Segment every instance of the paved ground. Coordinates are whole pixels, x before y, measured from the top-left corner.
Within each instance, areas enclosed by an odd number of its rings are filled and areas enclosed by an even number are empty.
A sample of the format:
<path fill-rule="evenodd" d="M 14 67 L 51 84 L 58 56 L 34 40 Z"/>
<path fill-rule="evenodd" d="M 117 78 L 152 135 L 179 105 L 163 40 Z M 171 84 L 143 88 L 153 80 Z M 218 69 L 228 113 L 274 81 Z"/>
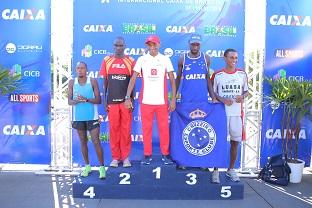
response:
<path fill-rule="evenodd" d="M 0 208 L 37 208 L 80 207 L 95 208 L 99 207 L 112 208 L 146 208 L 144 207 L 153 208 L 159 207 L 164 208 L 172 208 L 176 207 L 180 208 L 223 207 L 236 208 L 234 207 L 245 208 L 297 208 L 312 208 L 312 173 L 306 170 L 301 184 L 290 184 L 286 187 L 280 187 L 265 183 L 260 180 L 244 178 L 242 180 L 245 186 L 244 200 L 223 201 L 205 200 L 198 200 L 194 201 L 188 200 L 133 200 L 124 200 L 120 199 L 116 200 L 82 199 L 77 199 L 72 197 L 72 184 L 74 177 L 68 176 L 38 175 L 32 172 L 24 172 L 0 171 Z"/>

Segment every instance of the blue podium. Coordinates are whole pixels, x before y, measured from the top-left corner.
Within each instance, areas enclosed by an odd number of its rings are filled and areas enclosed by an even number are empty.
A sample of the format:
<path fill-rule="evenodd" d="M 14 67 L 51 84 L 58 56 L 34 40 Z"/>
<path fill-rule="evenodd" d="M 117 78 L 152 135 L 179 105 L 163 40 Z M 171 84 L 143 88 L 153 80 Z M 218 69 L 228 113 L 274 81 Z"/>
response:
<path fill-rule="evenodd" d="M 77 177 L 73 185 L 73 197 L 78 198 L 86 198 L 97 199 L 101 198 L 112 199 L 152 199 L 183 200 L 226 200 L 243 199 L 244 195 L 244 185 L 240 182 L 233 182 L 228 178 L 226 177 L 224 172 L 220 172 L 220 184 L 215 184 L 211 183 L 211 173 L 197 168 L 189 168 L 185 170 L 176 169 L 176 165 L 163 165 L 159 156 L 155 158 L 153 155 L 153 162 L 149 165 L 141 165 L 139 161 L 132 161 L 132 168 L 125 168 L 121 167 L 115 168 L 108 168 L 107 172 L 107 176 L 105 180 L 98 179 L 98 171 L 93 171 L 87 178 Z"/>

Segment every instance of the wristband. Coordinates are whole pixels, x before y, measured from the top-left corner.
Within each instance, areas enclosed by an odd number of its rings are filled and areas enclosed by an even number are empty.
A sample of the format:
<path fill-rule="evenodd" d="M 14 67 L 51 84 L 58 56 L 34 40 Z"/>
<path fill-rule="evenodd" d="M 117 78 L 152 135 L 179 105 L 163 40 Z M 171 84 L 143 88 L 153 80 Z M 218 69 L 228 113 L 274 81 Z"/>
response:
<path fill-rule="evenodd" d="M 125 98 L 125 100 L 129 100 L 130 98 L 131 97 L 126 95 Z"/>

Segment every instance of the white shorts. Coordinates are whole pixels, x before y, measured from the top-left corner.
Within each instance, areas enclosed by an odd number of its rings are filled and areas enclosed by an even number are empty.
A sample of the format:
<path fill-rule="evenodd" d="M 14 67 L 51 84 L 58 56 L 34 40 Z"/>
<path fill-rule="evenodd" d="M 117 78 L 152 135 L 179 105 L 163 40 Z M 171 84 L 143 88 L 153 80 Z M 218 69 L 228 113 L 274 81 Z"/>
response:
<path fill-rule="evenodd" d="M 230 140 L 240 142 L 242 141 L 242 130 L 243 132 L 242 125 L 242 120 L 241 116 L 227 116 L 227 133 L 229 138 L 230 136 Z"/>

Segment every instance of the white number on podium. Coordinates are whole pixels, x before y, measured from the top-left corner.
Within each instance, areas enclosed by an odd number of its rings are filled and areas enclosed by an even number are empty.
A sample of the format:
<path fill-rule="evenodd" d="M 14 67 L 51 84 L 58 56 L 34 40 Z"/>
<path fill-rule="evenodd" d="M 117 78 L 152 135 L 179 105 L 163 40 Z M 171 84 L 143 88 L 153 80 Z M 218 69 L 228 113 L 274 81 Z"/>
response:
<path fill-rule="evenodd" d="M 195 185 L 197 183 L 196 174 L 192 173 L 188 173 L 186 176 L 190 179 L 188 180 L 186 180 L 186 184 L 191 185 Z"/>
<path fill-rule="evenodd" d="M 231 186 L 222 186 L 221 191 L 221 197 L 225 198 L 229 198 L 231 195 Z"/>
<path fill-rule="evenodd" d="M 152 170 L 154 171 L 151 172 L 156 173 L 156 179 L 160 179 L 161 173 L 161 167 L 158 167 Z"/>
<path fill-rule="evenodd" d="M 94 187 L 90 186 L 92 187 L 89 187 L 85 192 L 84 190 L 83 196 L 87 196 L 91 198 L 94 198 L 95 194 L 94 191 Z"/>
<path fill-rule="evenodd" d="M 128 173 L 122 173 L 118 176 L 121 178 L 123 179 L 121 179 L 119 184 L 126 185 L 131 184 L 130 178 L 130 174 Z"/>

